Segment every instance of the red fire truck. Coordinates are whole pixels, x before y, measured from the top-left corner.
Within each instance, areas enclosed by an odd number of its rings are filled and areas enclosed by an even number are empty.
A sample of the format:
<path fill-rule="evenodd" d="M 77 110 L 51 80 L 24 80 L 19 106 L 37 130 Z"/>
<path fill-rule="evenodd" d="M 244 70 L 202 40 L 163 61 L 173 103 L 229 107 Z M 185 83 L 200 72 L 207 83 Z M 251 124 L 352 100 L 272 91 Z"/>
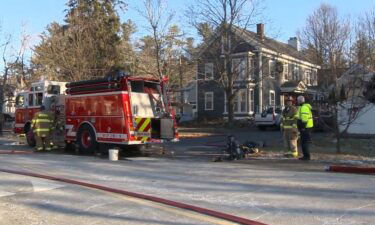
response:
<path fill-rule="evenodd" d="M 178 136 L 174 113 L 168 99 L 167 92 L 167 79 L 161 81 L 150 78 L 142 78 L 119 73 L 106 77 L 106 78 L 68 83 L 44 81 L 33 84 L 30 91 L 19 93 L 16 98 L 16 121 L 14 129 L 17 134 L 25 133 L 29 144 L 33 146 L 33 138 L 30 123 L 33 115 L 41 104 L 55 112 L 57 120 L 63 121 L 65 130 L 64 140 L 66 144 L 75 143 L 82 153 L 90 154 L 95 152 L 101 144 L 121 147 L 144 144 L 155 142 L 161 142 L 165 140 L 174 141 L 178 140 Z"/>

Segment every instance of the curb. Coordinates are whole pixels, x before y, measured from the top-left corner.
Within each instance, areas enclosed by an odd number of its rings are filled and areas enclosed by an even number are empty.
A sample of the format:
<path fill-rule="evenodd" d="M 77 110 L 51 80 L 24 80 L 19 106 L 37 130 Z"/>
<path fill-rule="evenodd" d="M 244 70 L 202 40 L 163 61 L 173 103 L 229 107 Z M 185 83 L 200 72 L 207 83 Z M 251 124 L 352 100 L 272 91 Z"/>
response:
<path fill-rule="evenodd" d="M 0 150 L 0 154 L 15 154 L 19 155 L 26 154 L 34 154 L 34 152 L 30 151 L 24 151 L 8 150 L 4 151 Z"/>
<path fill-rule="evenodd" d="M 375 168 L 373 167 L 363 167 L 345 166 L 331 165 L 326 168 L 326 171 L 333 172 L 349 173 L 362 174 L 375 174 Z"/>

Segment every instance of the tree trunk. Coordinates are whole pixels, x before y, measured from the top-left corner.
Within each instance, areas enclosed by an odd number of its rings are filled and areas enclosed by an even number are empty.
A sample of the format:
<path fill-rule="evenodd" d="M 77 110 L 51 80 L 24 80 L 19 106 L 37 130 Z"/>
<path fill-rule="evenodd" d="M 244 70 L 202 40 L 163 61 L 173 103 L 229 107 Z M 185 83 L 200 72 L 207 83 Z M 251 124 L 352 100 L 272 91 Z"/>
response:
<path fill-rule="evenodd" d="M 3 108 L 4 102 L 4 87 L 6 86 L 2 85 L 0 88 L 0 136 L 4 135 L 3 134 L 4 120 L 3 110 L 4 106 Z M 6 79 L 5 77 L 4 79 Z"/>
<path fill-rule="evenodd" d="M 181 57 L 180 55 L 179 62 L 179 78 L 180 94 L 180 104 L 181 102 L 180 111 L 181 115 L 183 114 L 183 110 L 184 98 L 183 83 L 183 79 L 182 62 Z"/>
<path fill-rule="evenodd" d="M 340 134 L 337 134 L 336 139 L 336 153 L 339 154 L 341 153 L 341 139 Z"/>
<path fill-rule="evenodd" d="M 232 92 L 232 88 L 228 88 L 226 92 L 227 100 L 227 104 L 226 102 L 227 106 L 228 118 L 228 125 L 231 127 L 233 124 L 234 118 L 234 114 L 233 103 L 234 97 Z"/>
<path fill-rule="evenodd" d="M 339 124 L 338 117 L 338 112 L 337 103 L 336 106 L 334 108 L 335 128 L 334 126 L 335 131 L 336 141 L 336 152 L 337 154 L 341 153 L 341 144 L 340 146 L 341 137 Z"/>

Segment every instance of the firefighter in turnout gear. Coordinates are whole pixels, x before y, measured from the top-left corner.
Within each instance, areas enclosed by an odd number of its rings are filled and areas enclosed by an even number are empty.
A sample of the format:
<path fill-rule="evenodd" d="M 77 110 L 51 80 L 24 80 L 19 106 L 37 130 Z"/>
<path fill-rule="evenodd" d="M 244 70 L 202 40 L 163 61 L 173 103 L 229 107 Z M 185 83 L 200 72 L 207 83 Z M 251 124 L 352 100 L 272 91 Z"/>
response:
<path fill-rule="evenodd" d="M 47 112 L 45 108 L 46 107 L 42 105 L 40 108 L 41 111 L 36 113 L 32 121 L 32 127 L 34 134 L 34 135 L 36 142 L 36 151 L 40 151 L 44 150 L 49 151 L 51 150 L 51 134 L 53 123 L 53 118 L 51 114 L 52 113 Z"/>
<path fill-rule="evenodd" d="M 291 96 L 289 96 L 286 101 L 286 106 L 282 113 L 281 123 L 280 125 L 281 129 L 283 132 L 283 137 L 285 146 L 287 150 L 286 157 L 290 157 L 297 158 L 298 156 L 298 147 L 297 143 L 298 137 L 298 128 L 297 124 L 298 120 L 298 112 L 297 108 L 293 105 L 293 100 Z"/>
<path fill-rule="evenodd" d="M 300 95 L 297 99 L 299 105 L 298 116 L 299 117 L 298 124 L 298 128 L 301 134 L 301 146 L 303 154 L 303 157 L 299 159 L 302 160 L 310 160 L 310 155 L 309 146 L 312 141 L 311 140 L 311 130 L 313 127 L 313 117 L 311 109 L 312 109 L 311 105 L 305 102 L 305 97 Z"/>

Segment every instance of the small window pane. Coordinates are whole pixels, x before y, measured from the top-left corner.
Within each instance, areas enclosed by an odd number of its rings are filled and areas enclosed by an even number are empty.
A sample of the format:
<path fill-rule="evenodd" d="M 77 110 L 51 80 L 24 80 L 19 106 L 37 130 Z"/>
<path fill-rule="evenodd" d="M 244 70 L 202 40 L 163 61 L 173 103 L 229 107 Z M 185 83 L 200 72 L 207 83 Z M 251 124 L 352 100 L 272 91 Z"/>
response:
<path fill-rule="evenodd" d="M 205 66 L 205 79 L 209 80 L 213 79 L 213 63 L 206 63 Z"/>
<path fill-rule="evenodd" d="M 275 105 L 275 92 L 274 91 L 270 91 L 270 104 L 273 108 Z"/>
<path fill-rule="evenodd" d="M 28 105 L 29 106 L 34 106 L 34 94 L 29 94 Z"/>
<path fill-rule="evenodd" d="M 42 105 L 43 97 L 43 93 L 38 93 L 34 94 L 36 95 L 36 100 L 35 105 L 38 106 Z"/>
<path fill-rule="evenodd" d="M 253 112 L 254 112 L 254 91 L 252 88 L 249 93 L 249 97 L 250 107 L 250 111 Z"/>
<path fill-rule="evenodd" d="M 246 94 L 245 90 L 242 90 L 240 93 L 241 102 L 240 107 L 240 111 L 242 112 L 246 112 Z"/>
<path fill-rule="evenodd" d="M 60 86 L 58 85 L 49 85 L 47 91 L 48 94 L 56 94 L 54 95 L 60 94 Z"/>
<path fill-rule="evenodd" d="M 212 92 L 209 92 L 205 93 L 205 110 L 213 110 L 213 94 Z"/>

